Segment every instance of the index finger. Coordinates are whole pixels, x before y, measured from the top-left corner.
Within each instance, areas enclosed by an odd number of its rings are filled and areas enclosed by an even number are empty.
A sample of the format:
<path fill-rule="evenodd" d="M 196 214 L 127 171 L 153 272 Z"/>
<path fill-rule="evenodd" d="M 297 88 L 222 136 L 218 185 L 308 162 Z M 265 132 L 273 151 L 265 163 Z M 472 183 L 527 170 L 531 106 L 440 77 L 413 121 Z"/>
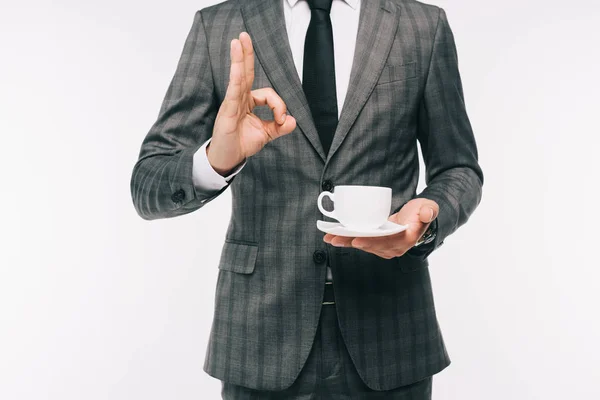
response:
<path fill-rule="evenodd" d="M 285 120 L 284 114 L 286 113 L 287 107 L 285 103 L 281 97 L 277 94 L 273 88 L 269 87 L 252 90 L 251 94 L 257 106 L 264 105 L 268 105 L 272 109 L 274 116 L 275 121 L 282 121 L 278 123 L 283 123 Z"/>

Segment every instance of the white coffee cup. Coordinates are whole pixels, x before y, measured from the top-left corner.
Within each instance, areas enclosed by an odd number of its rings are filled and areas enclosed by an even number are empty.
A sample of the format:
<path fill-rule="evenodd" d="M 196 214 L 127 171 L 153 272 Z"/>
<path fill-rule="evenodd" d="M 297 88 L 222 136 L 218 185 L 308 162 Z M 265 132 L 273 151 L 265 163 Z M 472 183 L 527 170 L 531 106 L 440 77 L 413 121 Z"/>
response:
<path fill-rule="evenodd" d="M 342 185 L 334 187 L 335 193 L 327 191 L 321 192 L 317 200 L 319 210 L 325 215 L 337 220 L 344 226 L 351 229 L 360 230 L 374 230 L 380 227 L 387 221 L 391 211 L 392 189 L 388 187 L 355 185 Z M 325 196 L 329 197 L 334 204 L 334 211 L 329 211 L 325 210 L 322 205 L 322 200 Z"/>

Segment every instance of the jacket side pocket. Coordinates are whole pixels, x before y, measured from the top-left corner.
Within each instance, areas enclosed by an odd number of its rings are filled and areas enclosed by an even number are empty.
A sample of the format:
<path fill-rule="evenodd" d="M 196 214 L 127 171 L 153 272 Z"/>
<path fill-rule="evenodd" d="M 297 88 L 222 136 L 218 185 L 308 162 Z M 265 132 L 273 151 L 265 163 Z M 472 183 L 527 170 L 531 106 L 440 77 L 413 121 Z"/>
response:
<path fill-rule="evenodd" d="M 230 239 L 226 239 L 222 249 L 219 264 L 219 269 L 230 271 L 242 274 L 251 274 L 254 270 L 258 252 L 258 243 L 254 244 L 249 242 L 241 242 Z"/>

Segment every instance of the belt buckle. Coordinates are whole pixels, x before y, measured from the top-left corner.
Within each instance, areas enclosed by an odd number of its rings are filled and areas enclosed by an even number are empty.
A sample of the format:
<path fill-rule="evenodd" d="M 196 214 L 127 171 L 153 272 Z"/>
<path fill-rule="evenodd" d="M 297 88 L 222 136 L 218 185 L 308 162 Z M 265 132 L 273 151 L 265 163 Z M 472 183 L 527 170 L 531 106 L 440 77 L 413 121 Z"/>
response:
<path fill-rule="evenodd" d="M 334 305 L 336 301 L 329 301 L 333 299 L 333 285 L 332 287 L 333 282 L 329 281 L 325 281 L 325 291 L 324 300 L 326 300 L 321 303 L 324 305 Z"/>

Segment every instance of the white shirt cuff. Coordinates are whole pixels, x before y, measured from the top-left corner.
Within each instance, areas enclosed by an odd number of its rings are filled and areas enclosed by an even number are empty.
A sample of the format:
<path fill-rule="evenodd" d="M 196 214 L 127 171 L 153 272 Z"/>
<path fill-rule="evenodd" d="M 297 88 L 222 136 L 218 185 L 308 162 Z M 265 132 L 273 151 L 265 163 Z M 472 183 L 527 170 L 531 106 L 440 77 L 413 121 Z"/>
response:
<path fill-rule="evenodd" d="M 232 173 L 225 177 L 216 172 L 210 164 L 207 157 L 206 149 L 212 138 L 210 138 L 195 152 L 193 157 L 192 178 L 194 186 L 200 190 L 210 191 L 214 191 L 222 189 L 245 165 L 247 160 L 242 164 L 235 168 Z"/>

